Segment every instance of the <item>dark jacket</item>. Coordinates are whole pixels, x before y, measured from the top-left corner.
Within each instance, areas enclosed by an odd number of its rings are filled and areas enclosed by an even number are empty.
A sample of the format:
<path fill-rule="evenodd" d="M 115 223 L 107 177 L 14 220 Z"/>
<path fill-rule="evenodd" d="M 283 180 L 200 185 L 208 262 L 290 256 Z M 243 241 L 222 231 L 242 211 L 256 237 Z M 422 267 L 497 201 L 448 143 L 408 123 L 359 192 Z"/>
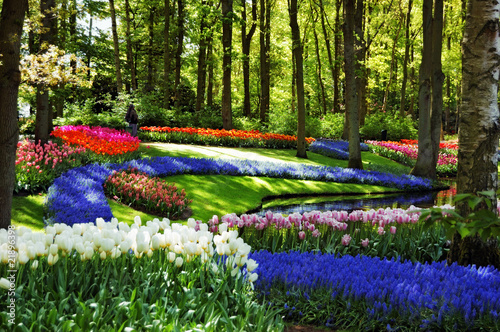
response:
<path fill-rule="evenodd" d="M 135 110 L 135 108 L 131 103 L 126 114 L 125 119 L 128 123 L 133 124 L 137 124 L 138 122 L 138 116 Z"/>

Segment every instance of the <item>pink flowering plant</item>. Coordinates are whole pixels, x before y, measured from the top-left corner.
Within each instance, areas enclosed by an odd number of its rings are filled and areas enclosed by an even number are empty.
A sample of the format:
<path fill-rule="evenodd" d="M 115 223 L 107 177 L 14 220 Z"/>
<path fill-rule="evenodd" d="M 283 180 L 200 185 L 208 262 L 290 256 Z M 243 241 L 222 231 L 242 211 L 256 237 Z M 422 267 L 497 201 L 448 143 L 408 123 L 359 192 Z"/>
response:
<path fill-rule="evenodd" d="M 77 146 L 71 146 L 65 143 L 61 144 L 51 141 L 43 145 L 27 139 L 22 141 L 18 142 L 17 148 L 15 165 L 16 169 L 16 179 L 15 192 L 26 191 L 33 193 L 36 192 L 44 191 L 53 183 L 54 179 L 69 169 L 80 166 L 86 163 L 87 157 L 85 154 L 85 148 Z"/>
<path fill-rule="evenodd" d="M 141 172 L 136 168 L 130 167 L 126 170 L 113 171 L 109 176 L 103 186 L 106 196 L 137 209 L 141 209 L 149 213 L 155 214 L 159 216 L 175 219 L 180 218 L 188 209 L 188 204 L 192 202 L 187 196 L 184 189 L 178 190 L 174 183 L 169 183 L 157 177 L 151 177 L 145 173 Z"/>
<path fill-rule="evenodd" d="M 411 167 L 415 165 L 418 155 L 418 146 L 416 143 L 406 142 L 378 141 L 365 141 L 370 147 L 373 152 Z M 458 149 L 456 145 L 451 146 L 449 145 L 441 145 L 438 157 L 437 167 L 436 169 L 439 176 L 452 176 L 456 175 L 457 169 L 457 155 Z"/>
<path fill-rule="evenodd" d="M 375 257 L 400 258 L 423 262 L 441 260 L 447 252 L 445 232 L 439 223 L 424 229 L 424 223 L 419 221 L 420 209 L 412 207 L 407 210 L 389 208 L 369 211 L 357 210 L 351 212 L 343 211 L 313 211 L 302 214 L 294 213 L 286 216 L 268 211 L 263 217 L 256 214 L 244 214 L 240 216 L 229 214 L 222 217 L 214 216 L 208 221 L 209 229 L 213 232 L 217 232 L 220 224 L 226 224 L 229 229 L 238 230 L 240 236 L 256 250 L 266 250 L 273 252 L 296 250 L 303 252 L 307 251 L 356 255 L 361 254 Z"/>

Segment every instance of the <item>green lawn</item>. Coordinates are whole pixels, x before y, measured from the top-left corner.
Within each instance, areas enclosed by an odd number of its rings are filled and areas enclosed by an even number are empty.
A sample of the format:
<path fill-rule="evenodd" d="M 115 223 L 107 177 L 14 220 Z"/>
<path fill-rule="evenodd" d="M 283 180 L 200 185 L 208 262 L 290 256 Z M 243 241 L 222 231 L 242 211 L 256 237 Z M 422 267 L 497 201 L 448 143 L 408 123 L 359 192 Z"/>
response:
<path fill-rule="evenodd" d="M 278 196 L 290 194 L 361 194 L 386 192 L 394 189 L 377 186 L 350 184 L 327 183 L 323 182 L 257 177 L 177 175 L 165 179 L 170 182 L 175 182 L 179 188 L 184 188 L 193 201 L 190 206 L 193 212 L 192 217 L 205 222 L 215 214 L 219 216 L 230 213 L 242 214 L 261 205 L 263 198 L 270 196 Z M 295 158 L 295 150 L 278 150 L 249 148 L 234 148 L 172 144 L 142 143 L 140 150 L 144 156 L 150 157 L 157 156 L 175 156 L 205 158 L 235 158 L 284 162 L 305 163 L 303 164 L 347 167 L 347 161 L 334 159 L 308 152 L 308 159 Z M 43 201 L 46 194 L 22 197 L 18 196 L 14 197 L 12 212 L 12 224 L 17 225 L 23 225 L 38 230 L 43 228 Z M 389 171 L 396 173 L 407 173 L 410 169 L 385 158 L 363 151 L 362 156 L 365 169 Z M 140 216 L 142 221 L 152 220 L 155 216 L 143 213 L 109 200 L 113 215 L 120 221 L 132 223 L 136 215 Z"/>

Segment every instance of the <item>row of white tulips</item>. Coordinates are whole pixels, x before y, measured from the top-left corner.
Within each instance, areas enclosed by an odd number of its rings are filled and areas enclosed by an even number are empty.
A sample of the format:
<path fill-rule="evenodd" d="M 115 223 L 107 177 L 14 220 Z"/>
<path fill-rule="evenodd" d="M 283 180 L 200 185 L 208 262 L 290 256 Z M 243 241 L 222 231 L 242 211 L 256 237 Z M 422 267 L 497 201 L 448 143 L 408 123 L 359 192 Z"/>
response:
<path fill-rule="evenodd" d="M 56 224 L 46 227 L 44 232 L 34 232 L 25 227 L 15 228 L 15 241 L 11 240 L 10 234 L 4 229 L 0 229 L 0 262 L 5 265 L 14 262 L 17 267 L 31 263 L 31 268 L 35 270 L 38 266 L 38 258 L 46 256 L 49 266 L 57 263 L 59 258 L 78 253 L 82 261 L 90 260 L 97 254 L 104 260 L 108 258 L 115 259 L 124 254 L 133 255 L 138 258 L 145 256 L 152 257 L 155 250 L 165 250 L 169 262 L 181 268 L 184 263 L 199 258 L 202 264 L 207 263 L 215 273 L 219 268 L 214 258 L 218 256 L 227 256 L 226 268 L 230 269 L 233 277 L 241 275 L 241 270 L 246 264 L 247 277 L 250 282 L 254 282 L 258 276 L 253 272 L 258 265 L 254 260 L 248 258 L 251 247 L 240 238 L 237 231 L 228 231 L 225 225 L 219 226 L 219 233 L 215 235 L 209 231 L 207 224 L 197 222 L 192 218 L 188 220 L 187 225 L 176 223 L 170 224 L 170 220 L 165 218 L 161 221 L 157 218 L 142 225 L 140 217 L 136 216 L 134 222 L 131 226 L 114 218 L 110 222 L 106 222 L 102 219 L 97 219 L 95 223 L 69 225 L 63 224 Z M 8 279 L 0 278 L 0 288 L 8 285 Z"/>

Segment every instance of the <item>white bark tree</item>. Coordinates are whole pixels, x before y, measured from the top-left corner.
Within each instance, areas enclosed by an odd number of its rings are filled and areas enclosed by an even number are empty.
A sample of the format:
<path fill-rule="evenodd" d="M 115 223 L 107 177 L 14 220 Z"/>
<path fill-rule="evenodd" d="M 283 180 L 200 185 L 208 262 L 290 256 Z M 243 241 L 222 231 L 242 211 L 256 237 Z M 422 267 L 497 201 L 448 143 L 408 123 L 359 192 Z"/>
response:
<path fill-rule="evenodd" d="M 498 186 L 498 169 L 499 113 L 497 96 L 500 64 L 500 35 L 499 18 L 500 4 L 495 0 L 482 1 L 478 0 L 468 1 L 464 37 L 462 47 L 462 60 L 463 64 L 462 73 L 462 103 L 459 126 L 459 140 L 457 182 L 457 193 L 476 193 L 482 191 L 491 191 L 496 193 Z M 448 258 L 448 262 L 457 262 L 461 265 L 475 264 L 479 266 L 492 265 L 500 269 L 500 258 L 497 241 L 490 239 L 484 243 L 479 236 L 469 236 L 462 239 L 457 233 L 453 239 L 452 245 Z M 462 216 L 467 216 L 471 211 L 469 206 L 465 203 L 457 204 L 456 208 Z M 496 211 L 497 204 L 496 194 L 493 198 L 492 210 Z M 478 208 L 488 208 L 483 205 Z"/>

